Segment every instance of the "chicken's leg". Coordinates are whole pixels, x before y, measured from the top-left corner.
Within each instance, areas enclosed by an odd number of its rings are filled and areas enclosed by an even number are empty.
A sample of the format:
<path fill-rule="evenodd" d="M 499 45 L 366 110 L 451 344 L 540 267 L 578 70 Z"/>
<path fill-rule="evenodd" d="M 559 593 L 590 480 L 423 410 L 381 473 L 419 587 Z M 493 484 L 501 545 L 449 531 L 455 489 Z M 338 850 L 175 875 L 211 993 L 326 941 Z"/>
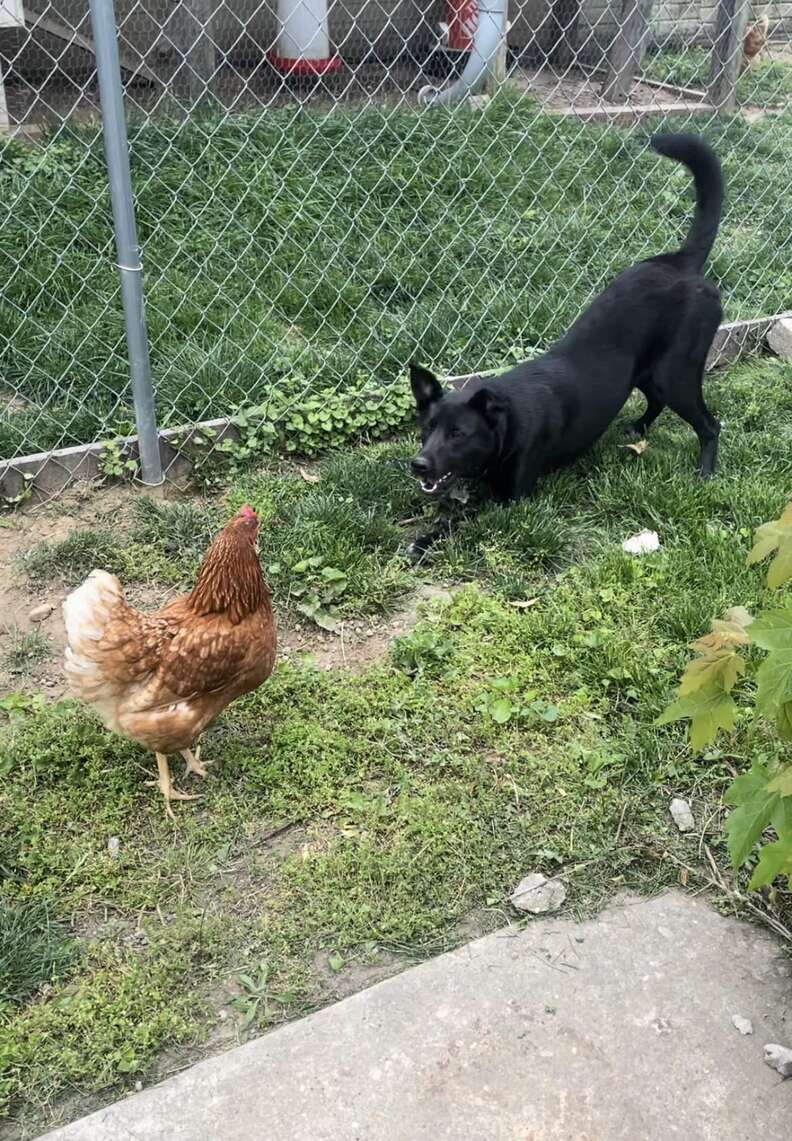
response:
<path fill-rule="evenodd" d="M 158 780 L 149 783 L 158 786 L 166 800 L 166 814 L 171 819 L 175 819 L 170 802 L 174 800 L 190 800 L 201 799 L 200 795 L 184 793 L 173 788 L 166 754 L 155 753 L 158 769 Z"/>
<path fill-rule="evenodd" d="M 211 760 L 201 764 L 200 757 L 201 750 L 199 745 L 194 752 L 190 749 L 182 750 L 181 755 L 187 763 L 184 772 L 184 778 L 193 773 L 201 777 L 207 776 L 207 770 L 206 766 L 212 763 Z"/>

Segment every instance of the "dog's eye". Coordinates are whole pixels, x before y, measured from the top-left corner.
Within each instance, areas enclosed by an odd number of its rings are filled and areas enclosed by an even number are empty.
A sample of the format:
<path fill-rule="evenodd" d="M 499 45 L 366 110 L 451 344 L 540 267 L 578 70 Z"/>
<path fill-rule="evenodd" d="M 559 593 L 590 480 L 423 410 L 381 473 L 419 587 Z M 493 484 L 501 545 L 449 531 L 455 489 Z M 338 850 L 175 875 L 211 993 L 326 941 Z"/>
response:
<path fill-rule="evenodd" d="M 458 427 L 454 427 L 450 429 L 449 434 L 450 438 L 460 438 L 463 434 L 462 430 Z"/>

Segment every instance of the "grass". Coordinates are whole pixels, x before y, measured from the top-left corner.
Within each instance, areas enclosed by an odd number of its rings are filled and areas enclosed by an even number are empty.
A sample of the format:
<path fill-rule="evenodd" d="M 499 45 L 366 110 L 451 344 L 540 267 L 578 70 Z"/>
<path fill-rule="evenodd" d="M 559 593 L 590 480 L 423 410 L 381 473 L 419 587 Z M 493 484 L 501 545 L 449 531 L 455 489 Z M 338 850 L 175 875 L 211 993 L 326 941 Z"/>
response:
<path fill-rule="evenodd" d="M 10 632 L 10 644 L 6 647 L 3 658 L 3 663 L 10 674 L 26 674 L 34 666 L 47 658 L 50 651 L 50 641 L 39 628 L 34 628 L 24 631 L 15 629 Z"/>
<path fill-rule="evenodd" d="M 738 78 L 737 97 L 739 104 L 768 108 L 789 108 L 792 97 L 792 64 L 764 58 L 747 70 Z M 706 90 L 711 63 L 711 50 L 691 47 L 682 52 L 663 51 L 652 56 L 645 62 L 643 70 L 646 76 L 677 86 Z"/>
<path fill-rule="evenodd" d="M 35 901 L 0 897 L 0 1012 L 8 1012 L 10 1006 L 22 1004 L 44 985 L 63 975 L 74 962 L 75 956 L 73 943 L 64 933 L 63 926 L 53 919 L 45 900 Z"/>
<path fill-rule="evenodd" d="M 115 554 L 148 579 L 161 567 L 164 584 L 187 580 L 214 525 L 245 499 L 263 513 L 262 557 L 271 564 L 279 603 L 292 609 L 299 564 L 314 557 L 342 572 L 348 584 L 336 603 L 347 616 L 389 609 L 418 578 L 462 585 L 449 600 L 434 603 L 382 661 L 357 674 L 314 669 L 307 661 L 283 662 L 263 689 L 231 706 L 205 739 L 206 756 L 217 759 L 198 803 L 182 806 L 174 829 L 145 781 L 154 761 L 99 727 L 89 712 L 71 703 L 9 702 L 0 737 L 0 900 L 44 902 L 52 914 L 69 916 L 80 955 L 65 971 L 49 970 L 47 993 L 0 1016 L 0 1092 L 5 1113 L 42 1127 L 65 1093 L 93 1091 L 102 1099 L 157 1073 L 164 1052 L 170 1068 L 229 1025 L 239 1035 L 265 1028 L 327 1001 L 337 979 L 354 981 L 359 967 L 410 961 L 505 920 L 509 890 L 534 868 L 565 877 L 570 911 L 589 913 L 623 887 L 647 893 L 676 880 L 679 860 L 696 871 L 701 838 L 725 869 L 720 793 L 733 774 L 757 757 L 779 755 L 776 738 L 742 714 L 734 736 L 700 758 L 690 754 L 680 725 L 654 726 L 687 658 L 686 644 L 728 605 L 758 606 L 765 598 L 761 574 L 744 563 L 754 526 L 777 515 L 792 488 L 792 366 L 764 358 L 711 378 L 707 397 L 724 422 L 720 473 L 707 485 L 696 479 L 694 435 L 668 413 L 661 418 L 642 457 L 622 448 L 618 425 L 587 460 L 548 480 L 530 503 L 463 514 L 457 534 L 416 572 L 401 555 L 418 510 L 413 483 L 400 463 L 409 444 L 379 445 L 328 458 L 310 472 L 317 484 L 284 465 L 239 477 L 222 501 L 140 504 Z M 669 821 L 668 802 L 675 794 L 690 798 L 699 826 L 692 839 L 679 835 Z M 623 554 L 621 539 L 648 525 L 662 537 L 659 553 L 638 559 Z M 791 901 L 779 890 L 776 905 L 789 917 Z"/>
<path fill-rule="evenodd" d="M 656 122 L 631 131 L 547 116 L 526 96 L 510 89 L 483 111 L 463 108 L 418 113 L 409 107 L 338 108 L 326 116 L 287 108 L 233 118 L 133 126 L 131 160 L 146 277 L 151 351 L 161 427 L 233 412 L 242 406 L 259 405 L 291 444 L 312 452 L 350 437 L 389 433 L 404 415 L 404 369 L 414 356 L 454 373 L 503 364 L 560 335 L 586 302 L 627 262 L 671 245 L 686 228 L 692 202 L 688 178 L 645 150 L 644 139 Z M 14 399 L 0 412 L 0 457 L 129 433 L 133 428 L 101 137 L 90 129 L 63 130 L 40 152 L 10 139 L 0 142 L 0 193 L 8 214 L 0 260 L 0 342 L 5 352 L 3 383 Z M 692 121 L 719 149 L 729 185 L 726 213 L 712 268 L 723 287 L 730 319 L 787 308 L 792 276 L 777 220 L 790 212 L 786 159 L 792 140 L 792 119 L 785 116 L 757 123 Z"/>

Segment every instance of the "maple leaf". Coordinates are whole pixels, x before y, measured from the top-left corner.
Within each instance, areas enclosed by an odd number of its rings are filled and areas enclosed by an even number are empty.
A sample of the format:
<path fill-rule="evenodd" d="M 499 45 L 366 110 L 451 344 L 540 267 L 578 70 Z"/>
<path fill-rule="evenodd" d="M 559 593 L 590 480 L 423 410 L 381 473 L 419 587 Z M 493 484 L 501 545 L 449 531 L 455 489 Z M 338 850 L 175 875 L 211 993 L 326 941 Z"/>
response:
<path fill-rule="evenodd" d="M 748 566 L 762 561 L 775 551 L 775 556 L 770 565 L 767 575 L 767 585 L 773 589 L 780 587 L 792 578 L 792 503 L 789 503 L 779 519 L 763 524 L 755 530 L 754 545 L 747 557 Z"/>
<path fill-rule="evenodd" d="M 792 879 L 792 840 L 779 840 L 762 846 L 759 859 L 748 886 L 749 890 L 755 891 L 763 886 L 772 884 L 779 875 L 784 874 Z"/>
<path fill-rule="evenodd" d="M 705 746 L 714 742 L 720 729 L 731 731 L 735 725 L 736 706 L 730 695 L 719 685 L 713 685 L 681 696 L 669 706 L 657 720 L 656 725 L 664 725 L 677 720 L 690 719 L 689 733 L 691 746 L 694 752 L 700 752 Z"/>
<path fill-rule="evenodd" d="M 679 695 L 684 696 L 712 685 L 718 686 L 726 692 L 731 691 L 739 675 L 744 673 L 745 665 L 742 659 L 733 650 L 719 649 L 707 654 L 690 662 L 683 673 L 679 688 Z"/>

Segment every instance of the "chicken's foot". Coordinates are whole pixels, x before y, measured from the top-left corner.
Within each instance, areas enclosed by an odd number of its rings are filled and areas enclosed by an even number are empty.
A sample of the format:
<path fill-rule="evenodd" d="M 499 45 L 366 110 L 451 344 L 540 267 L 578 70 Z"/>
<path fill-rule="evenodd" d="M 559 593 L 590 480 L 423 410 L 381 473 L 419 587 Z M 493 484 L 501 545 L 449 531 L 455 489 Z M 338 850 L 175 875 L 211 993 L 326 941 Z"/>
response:
<path fill-rule="evenodd" d="M 203 778 L 207 775 L 207 766 L 214 762 L 209 761 L 201 763 L 200 759 L 201 749 L 199 745 L 194 752 L 191 749 L 181 750 L 181 755 L 186 762 L 186 766 L 184 772 L 184 778 L 192 773 Z"/>
<path fill-rule="evenodd" d="M 155 753 L 158 769 L 158 779 L 147 783 L 158 787 L 165 798 L 167 817 L 176 820 L 170 803 L 173 800 L 194 800 L 202 798 L 197 794 L 188 794 L 173 788 L 167 755 L 159 753 Z"/>

